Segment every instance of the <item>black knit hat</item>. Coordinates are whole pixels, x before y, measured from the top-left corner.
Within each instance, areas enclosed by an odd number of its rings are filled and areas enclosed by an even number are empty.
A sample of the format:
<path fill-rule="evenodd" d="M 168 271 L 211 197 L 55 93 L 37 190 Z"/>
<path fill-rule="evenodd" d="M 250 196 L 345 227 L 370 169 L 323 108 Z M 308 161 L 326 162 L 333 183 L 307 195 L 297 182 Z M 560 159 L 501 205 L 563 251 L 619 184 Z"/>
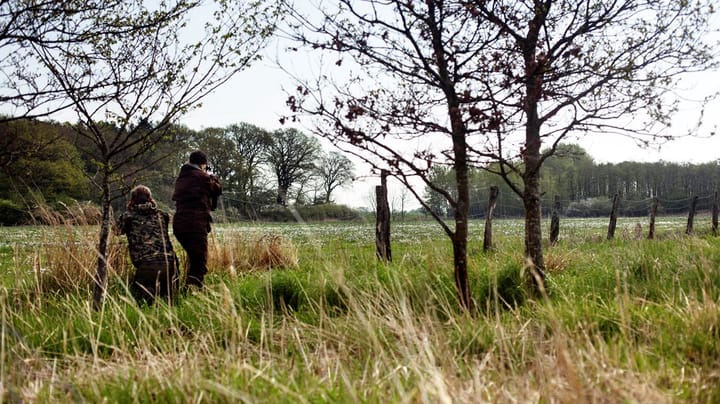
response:
<path fill-rule="evenodd" d="M 192 152 L 189 157 L 189 162 L 192 164 L 200 165 L 201 164 L 207 164 L 208 161 L 205 153 L 199 150 Z"/>

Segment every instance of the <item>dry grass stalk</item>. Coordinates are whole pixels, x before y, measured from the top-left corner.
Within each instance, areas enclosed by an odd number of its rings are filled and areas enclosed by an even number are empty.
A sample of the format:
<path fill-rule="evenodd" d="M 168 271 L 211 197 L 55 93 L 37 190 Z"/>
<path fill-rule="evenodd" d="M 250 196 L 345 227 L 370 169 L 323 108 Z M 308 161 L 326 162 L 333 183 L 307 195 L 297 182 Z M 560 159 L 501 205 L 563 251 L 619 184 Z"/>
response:
<path fill-rule="evenodd" d="M 562 253 L 556 250 L 551 250 L 546 254 L 545 259 L 545 265 L 547 273 L 558 273 L 563 271 L 568 268 L 572 260 L 568 253 Z"/>
<path fill-rule="evenodd" d="M 92 284 L 99 257 L 97 245 L 98 228 L 92 223 L 97 223 L 98 209 L 78 204 L 75 208 L 68 207 L 66 212 L 58 212 L 45 205 L 39 204 L 34 213 L 36 220 L 47 225 L 43 240 L 37 253 L 37 259 L 33 260 L 32 269 L 36 276 L 41 291 L 72 291 L 89 288 Z M 117 276 L 127 280 L 132 270 L 128 256 L 127 246 L 119 238 L 111 236 L 108 245 L 107 256 L 109 276 Z"/>
<path fill-rule="evenodd" d="M 215 236 L 210 238 L 208 266 L 210 271 L 234 275 L 238 272 L 249 272 L 261 270 L 295 268 L 299 263 L 297 248 L 288 240 L 278 235 L 255 235 L 250 237 L 237 233 L 226 233 L 221 243 Z"/>

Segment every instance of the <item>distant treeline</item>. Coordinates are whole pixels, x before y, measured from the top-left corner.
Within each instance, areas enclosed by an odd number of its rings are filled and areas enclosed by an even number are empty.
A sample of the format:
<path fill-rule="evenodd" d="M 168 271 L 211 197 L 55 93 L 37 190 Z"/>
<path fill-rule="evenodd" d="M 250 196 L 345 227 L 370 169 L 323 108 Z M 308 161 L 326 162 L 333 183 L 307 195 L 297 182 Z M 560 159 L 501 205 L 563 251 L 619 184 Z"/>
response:
<path fill-rule="evenodd" d="M 556 155 L 551 157 L 544 163 L 542 172 L 543 210 L 549 215 L 556 197 L 559 203 L 561 215 L 573 217 L 588 217 L 605 216 L 610 213 L 613 195 L 620 194 L 621 201 L 618 214 L 624 216 L 648 216 L 654 197 L 659 201 L 658 214 L 681 214 L 688 211 L 692 196 L 698 196 L 697 210 L 711 209 L 715 191 L 720 190 L 720 161 L 700 164 L 684 164 L 665 162 L 642 163 L 638 162 L 606 163 L 596 164 L 586 151 L 576 145 L 563 145 Z M 476 218 L 485 216 L 491 186 L 497 186 L 500 190 L 497 206 L 494 214 L 499 217 L 511 217 L 524 215 L 521 199 L 496 175 L 481 169 L 474 169 L 470 176 L 471 199 L 470 216 Z M 443 214 L 452 214 L 441 199 L 426 189 L 427 201 L 432 208 Z M 433 178 L 441 183 L 452 180 L 452 171 L 437 169 L 433 173 Z"/>
<path fill-rule="evenodd" d="M 220 217 L 228 221 L 254 219 L 280 221 L 295 220 L 295 213 L 277 204 L 278 184 L 263 151 L 280 133 L 266 131 L 250 124 L 240 124 L 222 128 L 211 128 L 195 131 L 183 126 L 175 126 L 166 139 L 139 158 L 128 162 L 125 174 L 113 179 L 121 185 L 112 206 L 116 212 L 124 210 L 128 188 L 139 182 L 149 186 L 162 209 L 171 209 L 173 184 L 179 168 L 193 147 L 207 150 L 216 174 L 223 180 L 225 189 Z M 617 164 L 596 164 L 586 151 L 576 145 L 563 145 L 544 163 L 542 174 L 543 208 L 548 215 L 557 197 L 562 215 L 578 217 L 604 216 L 609 214 L 615 193 L 622 197 L 618 214 L 625 216 L 648 215 L 654 197 L 659 201 L 658 214 L 679 214 L 687 212 L 692 196 L 699 196 L 697 210 L 710 209 L 714 194 L 720 187 L 720 163 L 693 164 L 624 162 Z M 88 212 L 86 202 L 97 202 L 99 195 L 96 178 L 102 168 L 88 151 L 89 147 L 73 135 L 72 123 L 64 123 L 18 120 L 0 124 L 0 226 L 29 221 L 27 213 L 41 202 L 61 210 L 67 208 Z M 299 161 L 298 181 L 289 189 L 288 195 L 294 207 L 303 210 L 302 216 L 330 220 L 355 219 L 361 213 L 345 207 L 334 206 L 318 180 L 319 170 L 328 155 L 319 150 L 309 161 Z M 470 175 L 471 201 L 470 218 L 480 218 L 485 216 L 491 186 L 499 186 L 500 194 L 495 213 L 497 217 L 515 217 L 525 215 L 521 200 L 497 175 L 476 168 Z M 453 171 L 437 166 L 431 172 L 432 180 L 452 190 Z M 445 200 L 426 189 L 426 201 L 431 208 L 444 215 L 452 214 Z M 251 165 L 248 159 L 250 149 L 256 150 L 257 160 Z M 293 136 L 305 141 L 307 136 L 292 131 Z"/>
<path fill-rule="evenodd" d="M 119 156 L 124 164 L 110 180 L 112 188 L 112 206 L 115 213 L 124 211 L 130 189 L 139 183 L 150 187 L 159 206 L 167 211 L 173 208 L 172 194 L 178 170 L 187 159 L 190 151 L 198 148 L 208 152 L 213 174 L 220 178 L 224 186 L 224 193 L 217 215 L 218 220 L 249 220 L 291 221 L 298 214 L 309 220 L 346 220 L 358 218 L 359 212 L 332 203 L 332 193 L 351 179 L 353 166 L 346 157 L 335 152 L 324 152 L 317 140 L 292 128 L 269 131 L 250 124 L 241 123 L 222 128 L 208 128 L 198 131 L 179 125 L 171 126 L 166 137 L 158 144 L 137 155 L 128 150 L 127 157 Z M 33 211 L 47 208 L 72 215 L 88 211 L 87 206 L 97 205 L 100 199 L 100 175 L 103 169 L 102 159 L 94 154 L 98 150 L 85 139 L 77 136 L 72 123 L 63 123 L 20 119 L 0 124 L 0 226 L 33 222 Z M 279 167 L 289 171 L 278 174 Z M 108 124 L 107 131 L 117 130 Z M 285 205 L 292 205 L 295 209 L 290 211 Z"/>

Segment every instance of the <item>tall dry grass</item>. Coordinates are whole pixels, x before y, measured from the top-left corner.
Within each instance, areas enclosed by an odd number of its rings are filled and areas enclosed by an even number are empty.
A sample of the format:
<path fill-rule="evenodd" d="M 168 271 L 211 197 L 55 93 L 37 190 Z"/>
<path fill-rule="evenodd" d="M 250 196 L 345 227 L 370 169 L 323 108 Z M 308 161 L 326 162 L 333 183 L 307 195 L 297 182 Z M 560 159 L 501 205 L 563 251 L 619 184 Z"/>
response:
<path fill-rule="evenodd" d="M 98 243 L 99 229 L 97 225 L 99 211 L 89 205 L 65 206 L 63 210 L 56 210 L 43 203 L 37 205 L 32 215 L 43 230 L 33 246 L 17 245 L 15 256 L 29 258 L 29 265 L 36 282 L 36 288 L 39 293 L 72 292 L 86 291 L 91 289 L 99 258 Z M 110 237 L 107 250 L 108 273 L 111 278 L 126 283 L 132 272 L 132 267 L 129 261 L 126 243 L 116 237 Z"/>
<path fill-rule="evenodd" d="M 209 249 L 208 266 L 209 272 L 234 275 L 244 273 L 274 269 L 288 269 L 297 268 L 299 259 L 297 249 L 288 239 L 279 235 L 265 234 L 247 234 L 239 232 L 225 231 L 221 239 L 212 234 L 209 239 Z"/>
<path fill-rule="evenodd" d="M 18 251 L 15 255 L 29 257 L 32 271 L 36 278 L 39 292 L 72 291 L 86 290 L 91 287 L 98 262 L 97 238 L 99 233 L 97 226 L 97 212 L 84 206 L 69 207 L 64 211 L 60 212 L 40 203 L 34 211 L 34 216 L 38 222 L 44 225 L 43 239 L 37 242 L 42 248 L 31 248 L 28 254 Z M 210 273 L 236 275 L 240 273 L 276 269 L 287 269 L 296 268 L 298 264 L 298 250 L 286 239 L 278 235 L 248 235 L 238 232 L 226 232 L 220 241 L 212 234 L 209 239 L 208 258 L 208 268 Z M 111 232 L 107 252 L 108 274 L 111 279 L 126 285 L 134 270 L 130 261 L 126 241 L 123 236 Z M 175 248 L 181 262 L 181 268 L 185 267 L 186 257 L 181 247 L 176 243 Z"/>

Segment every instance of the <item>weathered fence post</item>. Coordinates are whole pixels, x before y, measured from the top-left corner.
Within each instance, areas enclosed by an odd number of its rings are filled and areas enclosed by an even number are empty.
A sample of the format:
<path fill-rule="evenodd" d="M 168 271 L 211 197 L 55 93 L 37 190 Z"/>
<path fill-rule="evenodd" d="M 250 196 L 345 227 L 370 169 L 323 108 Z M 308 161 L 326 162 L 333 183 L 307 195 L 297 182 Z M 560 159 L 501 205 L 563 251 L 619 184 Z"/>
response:
<path fill-rule="evenodd" d="M 496 186 L 490 186 L 490 193 L 486 217 L 484 234 L 483 251 L 487 251 L 493 248 L 492 233 L 492 217 L 496 206 L 497 200 L 499 193 L 499 188 Z"/>
<path fill-rule="evenodd" d="M 607 235 L 607 239 L 610 240 L 614 238 L 616 228 L 617 218 L 617 213 L 619 202 L 619 195 L 620 194 L 616 193 L 613 198 L 612 208 L 610 218 Z"/>
<path fill-rule="evenodd" d="M 688 215 L 687 223 L 686 232 L 687 235 L 691 235 L 693 232 L 693 225 L 696 208 L 698 197 L 697 195 L 694 195 L 691 200 L 690 209 Z"/>
<path fill-rule="evenodd" d="M 719 209 L 718 196 L 718 192 L 716 191 L 715 190 L 712 208 L 712 229 L 713 235 L 717 235 L 718 229 L 718 215 L 720 208 Z"/>
<path fill-rule="evenodd" d="M 390 231 L 390 212 L 388 200 L 387 185 L 388 170 L 382 170 L 381 175 L 381 185 L 376 187 L 376 254 L 378 259 L 386 261 L 391 261 Z"/>
<path fill-rule="evenodd" d="M 652 201 L 651 210 L 650 208 L 649 228 L 648 239 L 654 239 L 655 231 L 655 222 L 658 206 L 658 198 L 654 197 Z"/>
<path fill-rule="evenodd" d="M 559 237 L 559 220 L 560 202 L 559 197 L 557 194 L 554 198 L 554 201 L 551 215 L 550 238 L 550 245 L 556 245 Z"/>

